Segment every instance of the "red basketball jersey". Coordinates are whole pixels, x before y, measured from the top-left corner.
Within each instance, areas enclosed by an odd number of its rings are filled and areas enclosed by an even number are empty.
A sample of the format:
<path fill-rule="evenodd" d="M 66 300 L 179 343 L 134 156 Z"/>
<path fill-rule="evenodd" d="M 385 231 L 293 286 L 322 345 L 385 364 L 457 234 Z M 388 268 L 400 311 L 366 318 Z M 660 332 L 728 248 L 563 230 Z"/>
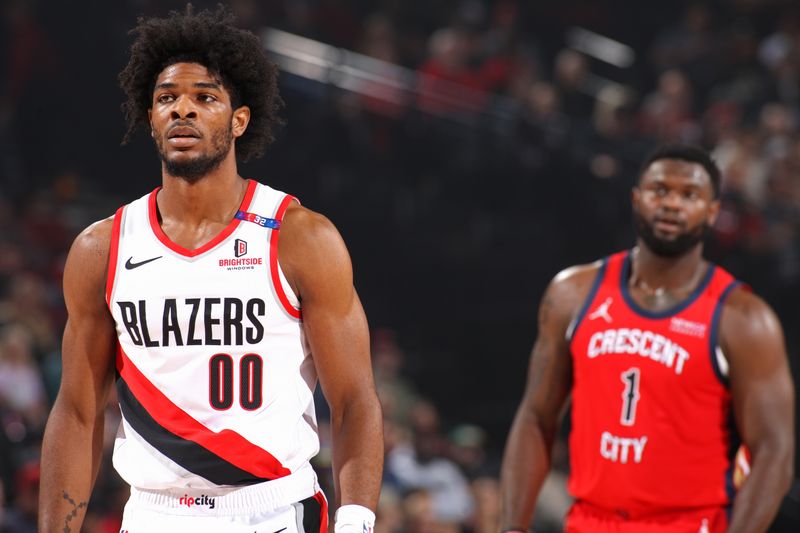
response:
<path fill-rule="evenodd" d="M 730 393 L 727 386 L 727 363 L 717 345 L 717 330 L 723 302 L 738 282 L 721 268 L 712 265 L 695 291 L 684 301 L 668 311 L 651 312 L 636 304 L 627 290 L 631 259 L 629 252 L 620 252 L 605 259 L 584 305 L 572 329 L 571 346 L 573 365 L 572 418 L 570 441 L 571 472 L 568 489 L 575 498 L 630 518 L 671 511 L 730 504 L 733 494 L 733 459 L 739 444 L 732 418 Z"/>

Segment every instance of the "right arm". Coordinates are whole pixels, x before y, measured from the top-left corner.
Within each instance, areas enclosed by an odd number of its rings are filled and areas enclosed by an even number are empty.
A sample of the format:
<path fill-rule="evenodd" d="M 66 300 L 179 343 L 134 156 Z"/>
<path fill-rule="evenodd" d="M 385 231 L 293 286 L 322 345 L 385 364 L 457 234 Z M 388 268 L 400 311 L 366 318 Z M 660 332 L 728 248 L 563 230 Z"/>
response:
<path fill-rule="evenodd" d="M 554 278 L 546 290 L 539 308 L 538 323 L 538 335 L 532 352 L 526 389 L 507 440 L 501 474 L 501 526 L 503 531 L 528 531 L 539 491 L 550 468 L 550 456 L 553 442 L 559 426 L 560 414 L 570 392 L 572 381 L 572 363 L 566 334 L 569 326 L 585 300 L 598 269 L 598 264 L 567 269 Z"/>
<path fill-rule="evenodd" d="M 79 531 L 101 460 L 105 404 L 114 376 L 114 351 L 116 336 L 113 320 L 105 301 L 105 290 L 112 222 L 110 218 L 90 226 L 77 237 L 71 249 L 65 265 L 63 287 L 68 316 L 62 343 L 62 376 L 60 389 L 46 426 L 42 449 L 39 531 L 43 533 L 65 533 Z"/>

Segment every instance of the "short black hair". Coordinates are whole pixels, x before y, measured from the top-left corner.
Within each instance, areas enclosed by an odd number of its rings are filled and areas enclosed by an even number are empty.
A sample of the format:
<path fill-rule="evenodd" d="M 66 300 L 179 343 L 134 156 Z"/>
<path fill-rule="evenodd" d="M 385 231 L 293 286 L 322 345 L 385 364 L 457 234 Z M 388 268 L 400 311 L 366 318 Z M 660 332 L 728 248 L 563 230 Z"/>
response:
<path fill-rule="evenodd" d="M 720 192 L 721 170 L 714 160 L 710 155 L 708 151 L 696 145 L 680 143 L 673 143 L 659 146 L 647 156 L 641 168 L 639 176 L 643 175 L 651 164 L 657 161 L 667 159 L 671 159 L 684 161 L 701 165 L 706 171 L 710 179 L 714 198 L 718 197 Z"/>
<path fill-rule="evenodd" d="M 245 161 L 254 156 L 259 157 L 274 139 L 273 128 L 283 122 L 277 115 L 283 104 L 278 92 L 277 83 L 278 71 L 276 65 L 268 60 L 257 36 L 234 26 L 234 17 L 220 4 L 215 11 L 203 10 L 197 13 L 190 3 L 183 12 L 173 11 L 165 18 L 139 18 L 137 26 L 130 31 L 137 36 L 132 44 L 129 62 L 119 74 L 119 82 L 127 97 L 122 106 L 128 128 L 123 139 L 125 145 L 139 125 L 148 126 L 148 111 L 152 105 L 152 97 L 156 79 L 166 67 L 179 62 L 191 62 L 203 65 L 218 78 L 230 95 L 233 107 L 247 105 L 251 112 L 250 122 L 246 131 L 235 143 L 236 155 Z"/>

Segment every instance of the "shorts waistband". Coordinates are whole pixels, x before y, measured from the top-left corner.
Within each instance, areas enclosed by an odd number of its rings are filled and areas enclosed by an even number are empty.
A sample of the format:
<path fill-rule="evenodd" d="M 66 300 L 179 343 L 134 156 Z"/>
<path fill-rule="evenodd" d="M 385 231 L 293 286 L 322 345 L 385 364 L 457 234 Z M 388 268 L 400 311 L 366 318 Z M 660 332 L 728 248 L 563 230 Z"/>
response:
<path fill-rule="evenodd" d="M 273 480 L 253 485 L 238 487 L 224 486 L 213 488 L 144 489 L 132 487 L 129 503 L 136 506 L 168 514 L 189 515 L 220 515 L 237 514 L 255 511 L 262 512 L 269 512 L 313 496 L 320 490 L 315 473 L 311 465 L 307 464 L 289 475 Z"/>
<path fill-rule="evenodd" d="M 578 512 L 594 516 L 602 519 L 616 521 L 650 521 L 654 522 L 669 521 L 679 518 L 694 516 L 702 517 L 717 513 L 724 513 L 728 510 L 726 506 L 711 506 L 677 509 L 628 510 L 622 509 L 609 509 L 595 505 L 585 500 L 576 500 L 573 505 L 573 509 Z"/>

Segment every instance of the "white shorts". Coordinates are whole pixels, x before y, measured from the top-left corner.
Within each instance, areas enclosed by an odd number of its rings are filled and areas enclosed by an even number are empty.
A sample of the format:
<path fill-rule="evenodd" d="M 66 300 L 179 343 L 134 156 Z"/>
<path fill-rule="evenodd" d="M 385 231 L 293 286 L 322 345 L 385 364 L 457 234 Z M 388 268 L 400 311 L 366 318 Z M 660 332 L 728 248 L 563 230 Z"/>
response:
<path fill-rule="evenodd" d="M 132 488 L 130 498 L 125 507 L 120 533 L 173 533 L 177 532 L 214 533 L 327 533 L 327 503 L 316 481 L 312 468 L 306 468 L 283 478 L 245 487 L 222 487 L 215 489 L 181 489 L 147 490 Z"/>

